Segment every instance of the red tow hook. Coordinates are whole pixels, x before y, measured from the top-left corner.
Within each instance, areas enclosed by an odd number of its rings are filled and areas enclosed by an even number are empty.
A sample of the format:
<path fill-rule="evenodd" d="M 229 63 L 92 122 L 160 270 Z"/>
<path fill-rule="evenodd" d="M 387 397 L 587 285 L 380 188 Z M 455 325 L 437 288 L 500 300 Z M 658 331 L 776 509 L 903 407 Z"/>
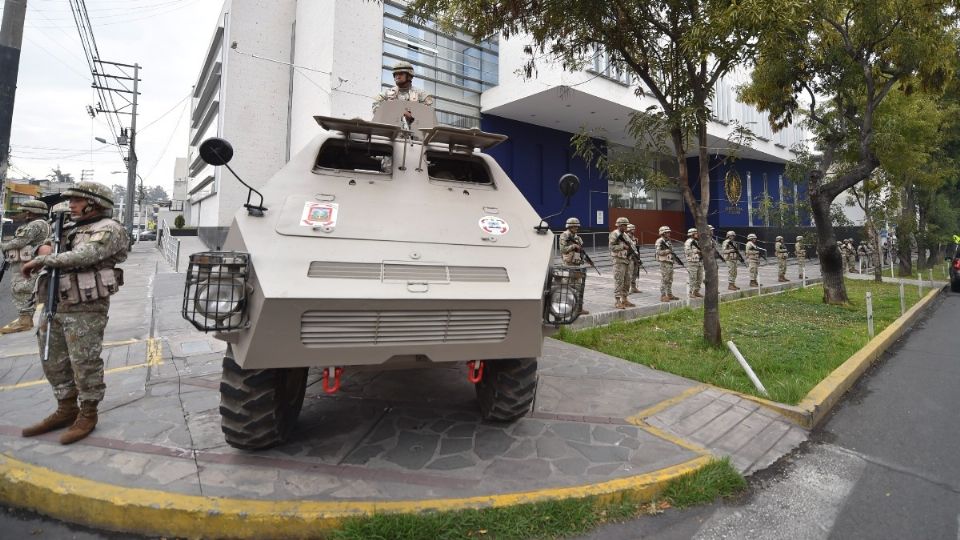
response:
<path fill-rule="evenodd" d="M 467 363 L 468 367 L 468 372 L 467 376 L 469 381 L 475 384 L 479 383 L 482 379 L 483 374 L 484 362 L 482 361 L 470 361 Z"/>
<path fill-rule="evenodd" d="M 329 384 L 330 374 L 331 367 L 324 368 L 322 379 L 322 386 L 325 393 L 332 394 L 338 391 L 340 387 L 343 368 L 339 367 L 334 367 L 334 380 L 332 388 Z"/>

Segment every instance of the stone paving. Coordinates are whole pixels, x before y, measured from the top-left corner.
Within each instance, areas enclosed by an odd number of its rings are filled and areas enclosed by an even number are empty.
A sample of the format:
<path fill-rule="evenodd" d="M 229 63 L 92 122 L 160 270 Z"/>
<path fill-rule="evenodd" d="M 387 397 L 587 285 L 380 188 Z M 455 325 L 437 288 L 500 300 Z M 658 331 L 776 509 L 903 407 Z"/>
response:
<path fill-rule="evenodd" d="M 117 485 L 195 495 L 273 500 L 364 501 L 479 496 L 591 484 L 657 471 L 709 453 L 730 456 L 737 468 L 748 473 L 765 467 L 806 439 L 806 431 L 736 395 L 548 338 L 540 364 L 540 380 L 533 412 L 509 425 L 482 422 L 463 365 L 406 371 L 349 371 L 345 374 L 341 391 L 331 397 L 322 391 L 318 372 L 311 372 L 305 401 L 293 439 L 281 447 L 261 452 L 239 451 L 225 444 L 220 428 L 218 388 L 224 344 L 194 330 L 178 316 L 183 274 L 153 271 L 159 256 L 145 249 L 130 258 L 143 272 L 128 272 L 128 284 L 116 298 L 107 330 L 119 339 L 105 351 L 108 391 L 94 435 L 68 448 L 57 443 L 58 432 L 27 440 L 18 436 L 21 428 L 45 416 L 54 405 L 50 389 L 43 379 L 32 335 L 0 337 L 0 453 L 62 473 Z M 158 340 L 149 341 L 151 326 Z"/>

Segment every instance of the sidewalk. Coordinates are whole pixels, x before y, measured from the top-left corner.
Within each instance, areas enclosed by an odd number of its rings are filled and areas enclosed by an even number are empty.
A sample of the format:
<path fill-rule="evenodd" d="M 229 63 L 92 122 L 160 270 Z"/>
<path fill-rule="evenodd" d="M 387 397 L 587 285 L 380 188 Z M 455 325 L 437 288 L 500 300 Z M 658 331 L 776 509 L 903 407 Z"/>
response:
<path fill-rule="evenodd" d="M 90 437 L 68 448 L 57 443 L 58 432 L 27 440 L 18 436 L 21 428 L 47 415 L 55 403 L 40 370 L 34 336 L 21 334 L 0 337 L 0 496 L 5 502 L 92 526 L 152 534 L 221 537 L 305 536 L 334 525 L 340 517 L 380 511 L 415 511 L 518 504 L 522 502 L 594 495 L 650 496 L 669 479 L 703 465 L 709 456 L 730 456 L 735 467 L 747 474 L 765 468 L 806 439 L 808 432 L 773 412 L 739 396 L 548 338 L 540 364 L 540 382 L 533 412 L 510 426 L 480 422 L 472 386 L 461 364 L 426 370 L 345 373 L 342 390 L 331 397 L 320 390 L 319 373 L 312 373 L 296 431 L 289 444 L 264 452 L 243 452 L 226 445 L 220 432 L 219 383 L 223 344 L 199 332 L 179 317 L 184 274 L 171 271 L 152 245 L 137 245 L 126 266 L 127 284 L 113 301 L 105 354 L 108 389 L 98 427 Z M 608 271 L 603 278 L 588 277 L 588 307 L 598 316 L 613 311 Z M 653 306 L 653 292 L 631 297 L 640 306 Z M 641 289 L 651 291 L 659 282 L 642 275 Z M 776 267 L 762 268 L 761 281 L 769 280 Z M 683 283 L 686 275 L 678 270 L 674 283 Z"/>

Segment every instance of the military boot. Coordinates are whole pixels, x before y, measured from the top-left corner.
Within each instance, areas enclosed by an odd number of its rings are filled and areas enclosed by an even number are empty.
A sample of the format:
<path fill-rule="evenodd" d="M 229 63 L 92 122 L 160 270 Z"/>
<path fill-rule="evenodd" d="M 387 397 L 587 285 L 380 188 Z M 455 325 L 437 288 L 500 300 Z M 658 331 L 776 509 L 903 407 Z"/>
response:
<path fill-rule="evenodd" d="M 779 277 L 777 281 L 781 283 L 788 282 L 790 281 L 787 278 L 783 277 Z"/>
<path fill-rule="evenodd" d="M 634 303 L 630 302 L 628 298 L 625 297 L 623 300 L 623 303 L 625 307 L 635 307 L 636 305 Z"/>
<path fill-rule="evenodd" d="M 676 296 L 671 293 L 671 294 L 668 295 L 670 301 L 671 300 L 680 300 L 680 298 Z"/>
<path fill-rule="evenodd" d="M 634 287 L 631 287 L 630 293 L 641 293 L 641 292 L 636 286 L 632 286 Z"/>
<path fill-rule="evenodd" d="M 40 422 L 24 429 L 21 433 L 23 437 L 31 437 L 69 426 L 76 420 L 80 410 L 77 405 L 77 399 L 74 397 L 59 400 L 57 410 Z"/>
<path fill-rule="evenodd" d="M 73 424 L 59 439 L 60 443 L 64 445 L 71 444 L 88 436 L 94 429 L 98 420 L 97 409 L 98 401 L 82 401 L 79 414 Z"/>
<path fill-rule="evenodd" d="M 579 315 L 587 315 L 591 313 L 586 309 L 584 308 L 581 308 L 579 312 Z"/>
<path fill-rule="evenodd" d="M 728 290 L 731 291 L 737 291 L 741 289 L 735 285 L 736 284 L 730 283 L 728 285 Z"/>
<path fill-rule="evenodd" d="M 616 299 L 615 306 L 613 306 L 617 309 L 625 309 L 626 307 L 621 299 L 622 298 L 617 297 Z"/>
<path fill-rule="evenodd" d="M 670 297 L 667 295 L 661 295 L 660 300 L 662 302 L 670 302 Z"/>
<path fill-rule="evenodd" d="M 31 316 L 27 314 L 21 314 L 18 318 L 8 324 L 0 329 L 0 335 L 5 334 L 9 334 L 27 331 L 33 328 L 33 320 Z"/>
<path fill-rule="evenodd" d="M 749 286 L 754 287 L 760 287 L 760 285 L 757 280 L 752 280 L 751 282 L 750 280 Z"/>
<path fill-rule="evenodd" d="M 699 291 L 695 291 L 693 294 L 694 297 L 699 298 L 703 298 L 703 296 Z"/>

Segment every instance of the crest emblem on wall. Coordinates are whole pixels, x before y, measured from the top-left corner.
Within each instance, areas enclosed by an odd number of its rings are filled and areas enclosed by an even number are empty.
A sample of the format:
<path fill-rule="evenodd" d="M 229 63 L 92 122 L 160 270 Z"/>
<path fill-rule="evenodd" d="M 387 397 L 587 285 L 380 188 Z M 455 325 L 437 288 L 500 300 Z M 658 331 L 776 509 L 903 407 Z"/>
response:
<path fill-rule="evenodd" d="M 738 207 L 742 194 L 742 183 L 739 175 L 735 170 L 731 169 L 726 173 L 724 184 L 724 191 L 729 205 L 733 207 Z"/>

